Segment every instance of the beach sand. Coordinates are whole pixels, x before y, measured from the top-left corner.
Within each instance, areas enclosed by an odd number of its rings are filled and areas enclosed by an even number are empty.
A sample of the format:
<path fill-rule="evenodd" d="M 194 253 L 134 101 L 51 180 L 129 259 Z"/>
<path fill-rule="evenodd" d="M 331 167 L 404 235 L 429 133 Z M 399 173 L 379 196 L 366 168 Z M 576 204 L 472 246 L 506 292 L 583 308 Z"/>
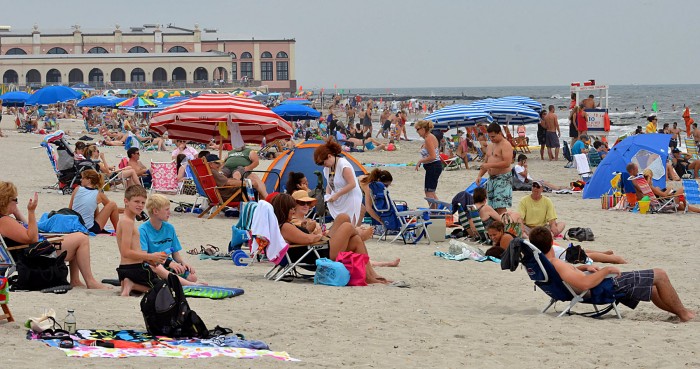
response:
<path fill-rule="evenodd" d="M 138 297 L 117 297 L 118 290 L 104 291 L 76 289 L 63 296 L 36 292 L 11 293 L 10 306 L 18 322 L 0 324 L 4 367 L 12 368 L 137 367 L 180 368 L 196 366 L 273 368 L 292 367 L 448 368 L 465 367 L 573 367 L 578 368 L 617 367 L 658 368 L 699 367 L 698 323 L 676 324 L 677 318 L 645 302 L 634 311 L 621 306 L 623 321 L 610 316 L 597 320 L 574 315 L 556 319 L 553 314 L 539 314 L 549 299 L 542 291 L 535 291 L 524 270 L 509 273 L 493 262 L 449 261 L 433 256 L 435 250 L 447 251 L 448 242 L 413 245 L 379 243 L 376 239 L 367 243 L 372 260 L 402 259 L 399 268 L 378 268 L 380 275 L 411 284 L 407 289 L 381 286 L 334 288 L 301 281 L 272 283 L 262 277 L 271 264 L 238 267 L 228 260 L 200 260 L 195 256 L 183 255 L 210 284 L 243 288 L 245 295 L 228 300 L 189 299 L 190 305 L 210 328 L 220 325 L 267 343 L 276 351 L 286 351 L 301 363 L 284 363 L 269 358 L 241 361 L 225 358 L 186 360 L 162 358 L 98 359 L 68 358 L 60 351 L 26 339 L 22 322 L 49 307 L 55 309 L 61 322 L 67 309 L 74 308 L 79 328 L 145 330 Z M 579 195 L 551 195 L 560 219 L 570 226 L 591 227 L 597 240 L 583 243 L 584 248 L 600 250 L 612 249 L 630 262 L 622 270 L 658 267 L 666 269 L 683 302 L 694 311 L 700 307 L 698 287 L 697 214 L 645 215 L 601 210 L 599 200 L 582 200 Z M 1 128 L 10 137 L 0 138 L 0 178 L 18 185 L 20 209 L 25 209 L 29 197 L 37 190 L 40 194 L 37 214 L 68 206 L 69 197 L 41 189 L 56 182 L 44 149 L 38 147 L 42 136 L 16 133 L 6 115 Z M 173 212 L 171 219 L 185 250 L 209 243 L 226 249 L 235 219 L 218 216 L 211 221 Z M 406 200 L 412 208 L 425 206 L 422 188 L 424 173 L 411 167 L 390 167 L 395 180 L 390 188 L 393 198 Z M 115 278 L 119 257 L 115 237 L 103 235 L 91 238 L 92 268 L 97 279 Z M 533 176 L 563 185 L 578 178 L 575 169 L 563 169 L 565 161 L 543 163 L 535 153 L 528 155 Z M 354 156 L 362 162 L 404 163 L 417 161 L 419 142 L 400 142 L 398 152 L 361 153 Z M 442 172 L 437 194 L 446 201 L 476 179 L 476 169 Z M 80 138 L 82 121 L 64 120 L 60 127 Z M 142 162 L 169 160 L 169 152 L 146 152 L 141 157 Z M 124 148 L 102 148 L 110 164 L 116 164 Z M 123 191 L 108 191 L 108 197 L 123 205 Z M 514 193 L 514 208 L 525 193 Z M 265 169 L 270 161 L 262 161 L 259 169 Z M 192 201 L 185 195 L 171 198 Z M 555 305 L 560 312 L 563 304 Z"/>

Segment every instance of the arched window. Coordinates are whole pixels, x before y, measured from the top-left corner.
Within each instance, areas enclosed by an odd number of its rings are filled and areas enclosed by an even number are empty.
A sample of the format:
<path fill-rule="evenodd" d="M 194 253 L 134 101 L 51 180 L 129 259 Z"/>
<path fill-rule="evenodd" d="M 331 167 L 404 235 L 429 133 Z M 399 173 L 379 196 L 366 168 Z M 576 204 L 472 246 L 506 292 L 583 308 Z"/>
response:
<path fill-rule="evenodd" d="M 26 74 L 26 84 L 29 85 L 35 84 L 39 84 L 42 82 L 41 79 L 41 74 L 35 69 L 30 69 Z"/>
<path fill-rule="evenodd" d="M 251 59 L 252 57 L 251 53 L 247 52 L 245 52 L 241 54 L 241 59 Z"/>
<path fill-rule="evenodd" d="M 208 70 L 202 67 L 199 67 L 195 69 L 194 74 L 194 80 L 195 82 L 202 81 L 208 81 Z"/>
<path fill-rule="evenodd" d="M 187 53 L 188 51 L 185 47 L 179 46 L 173 46 L 175 47 L 171 47 L 168 51 L 168 53 Z"/>
<path fill-rule="evenodd" d="M 129 49 L 128 53 L 148 53 L 147 49 L 143 48 L 145 47 L 137 46 L 135 46 L 130 49 Z"/>
<path fill-rule="evenodd" d="M 49 83 L 61 83 L 62 80 L 60 71 L 56 69 L 51 69 L 47 72 L 46 77 L 46 82 Z"/>
<path fill-rule="evenodd" d="M 230 55 L 232 59 L 236 59 L 237 57 L 235 53 L 231 52 L 227 53 Z"/>
<path fill-rule="evenodd" d="M 288 58 L 288 54 L 285 52 L 281 51 L 276 54 L 276 58 Z"/>
<path fill-rule="evenodd" d="M 132 70 L 131 75 L 131 82 L 144 82 L 145 80 L 145 72 L 140 68 L 136 68 Z"/>
<path fill-rule="evenodd" d="M 82 83 L 84 80 L 83 72 L 79 69 L 76 68 L 71 70 L 68 75 L 69 81 L 70 84 L 77 83 Z"/>
<path fill-rule="evenodd" d="M 17 84 L 18 82 L 18 76 L 17 72 L 11 69 L 6 71 L 3 75 L 3 82 L 4 84 L 8 84 L 12 83 L 13 84 Z"/>
<path fill-rule="evenodd" d="M 167 73 L 164 68 L 158 67 L 153 72 L 153 81 L 156 82 L 167 82 Z"/>
<path fill-rule="evenodd" d="M 6 53 L 6 55 L 26 55 L 27 53 L 23 49 L 19 48 L 10 48 Z"/>
<path fill-rule="evenodd" d="M 261 58 L 272 58 L 272 54 L 269 52 L 266 51 L 261 54 Z"/>
<path fill-rule="evenodd" d="M 90 49 L 89 49 L 87 53 L 90 54 L 107 54 L 108 52 L 105 48 L 101 47 L 94 47 Z"/>
<path fill-rule="evenodd" d="M 47 54 L 68 54 L 68 52 L 64 49 L 60 47 L 55 47 L 48 50 Z"/>
<path fill-rule="evenodd" d="M 110 74 L 110 80 L 113 82 L 125 82 L 125 72 L 123 69 L 119 68 L 115 68 Z"/>
<path fill-rule="evenodd" d="M 171 80 L 174 81 L 185 81 L 186 79 L 186 72 L 182 67 L 178 67 L 173 70 Z"/>
<path fill-rule="evenodd" d="M 97 82 L 99 83 L 104 82 L 104 75 L 101 69 L 97 68 L 93 68 L 89 73 L 88 77 L 88 81 L 91 83 Z"/>

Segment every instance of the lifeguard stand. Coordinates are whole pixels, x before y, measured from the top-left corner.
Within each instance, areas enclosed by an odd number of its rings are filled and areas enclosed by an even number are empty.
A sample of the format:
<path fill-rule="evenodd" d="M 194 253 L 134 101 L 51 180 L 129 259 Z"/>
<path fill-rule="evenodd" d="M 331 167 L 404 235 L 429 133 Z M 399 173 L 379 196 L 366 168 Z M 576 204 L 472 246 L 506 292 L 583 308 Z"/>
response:
<path fill-rule="evenodd" d="M 572 82 L 570 89 L 571 93 L 575 93 L 575 102 L 580 105 L 582 95 L 587 98 L 591 94 L 596 96 L 596 104 L 597 108 L 591 109 L 585 109 L 588 116 L 588 131 L 599 132 L 602 139 L 607 141 L 607 136 L 610 129 L 610 123 L 608 115 L 608 104 L 609 98 L 607 85 L 596 85 L 595 80 L 589 80 L 585 82 Z"/>

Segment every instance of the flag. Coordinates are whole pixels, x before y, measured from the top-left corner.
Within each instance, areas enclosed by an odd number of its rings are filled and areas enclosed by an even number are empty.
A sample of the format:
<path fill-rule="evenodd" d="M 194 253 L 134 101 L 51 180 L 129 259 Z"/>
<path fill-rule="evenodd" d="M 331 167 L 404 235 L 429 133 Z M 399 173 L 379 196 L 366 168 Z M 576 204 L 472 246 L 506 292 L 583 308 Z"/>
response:
<path fill-rule="evenodd" d="M 658 112 L 658 108 L 657 103 L 655 100 L 652 104 L 651 109 L 652 107 L 652 111 L 657 112 Z"/>

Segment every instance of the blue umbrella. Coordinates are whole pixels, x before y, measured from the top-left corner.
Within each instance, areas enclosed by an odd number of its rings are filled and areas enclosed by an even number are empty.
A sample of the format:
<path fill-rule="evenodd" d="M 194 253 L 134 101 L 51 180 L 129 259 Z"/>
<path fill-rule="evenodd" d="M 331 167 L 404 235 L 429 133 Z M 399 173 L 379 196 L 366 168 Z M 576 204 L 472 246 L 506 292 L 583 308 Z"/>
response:
<path fill-rule="evenodd" d="M 57 85 L 58 86 L 47 86 L 35 92 L 26 100 L 25 104 L 30 106 L 35 105 L 46 105 L 73 100 L 77 100 L 83 97 L 83 95 L 69 87 Z"/>
<path fill-rule="evenodd" d="M 314 109 L 304 105 L 294 104 L 288 104 L 284 105 L 280 105 L 271 109 L 274 112 L 286 120 L 291 121 L 301 120 L 308 119 L 315 119 L 320 117 L 321 113 Z"/>
<path fill-rule="evenodd" d="M 446 129 L 469 126 L 479 123 L 487 122 L 488 123 L 493 122 L 493 118 L 486 112 L 469 105 L 457 104 L 440 109 L 425 117 L 425 119 L 435 122 L 435 128 L 440 129 Z"/>
<path fill-rule="evenodd" d="M 96 89 L 89 85 L 84 83 L 77 83 L 73 85 L 70 87 L 74 89 L 87 90 L 94 90 Z"/>
<path fill-rule="evenodd" d="M 97 95 L 99 96 L 94 96 L 80 101 L 77 104 L 78 107 L 115 107 L 119 103 L 126 99 L 112 96 L 101 96 Z"/>
<path fill-rule="evenodd" d="M 21 91 L 11 91 L 13 92 L 8 92 L 4 94 L 0 95 L 0 99 L 2 100 L 2 106 L 23 106 L 28 98 L 31 96 L 29 93 Z"/>
<path fill-rule="evenodd" d="M 626 173 L 626 165 L 633 161 L 639 163 L 640 168 L 640 172 L 645 169 L 645 166 L 650 166 L 655 174 L 653 181 L 653 185 L 663 188 L 666 182 L 665 171 L 665 166 L 668 156 L 668 145 L 671 138 L 670 134 L 641 134 L 628 137 L 621 141 L 610 149 L 610 151 L 600 163 L 592 177 L 583 189 L 583 199 L 601 198 L 599 197 L 610 190 L 610 181 L 617 172 Z M 655 154 L 659 159 L 649 162 L 645 159 Z M 661 170 L 654 170 L 653 165 L 661 166 Z M 621 178 L 625 180 L 628 178 Z"/>
<path fill-rule="evenodd" d="M 538 113 L 542 111 L 543 105 L 535 100 L 531 98 L 522 96 L 508 96 L 502 97 L 497 99 L 497 101 L 512 102 L 522 105 L 524 105 L 534 110 Z"/>
<path fill-rule="evenodd" d="M 527 106 L 516 103 L 505 101 L 500 101 L 496 99 L 485 99 L 476 101 L 468 106 L 470 106 L 487 112 L 492 116 L 494 120 L 500 124 L 504 124 L 508 123 L 513 124 L 526 124 L 539 123 L 540 119 L 539 114 L 535 111 Z"/>
<path fill-rule="evenodd" d="M 312 105 L 312 102 L 306 99 L 298 98 L 290 98 L 292 99 L 288 99 L 281 102 L 280 105 L 295 104 L 308 105 Z"/>

